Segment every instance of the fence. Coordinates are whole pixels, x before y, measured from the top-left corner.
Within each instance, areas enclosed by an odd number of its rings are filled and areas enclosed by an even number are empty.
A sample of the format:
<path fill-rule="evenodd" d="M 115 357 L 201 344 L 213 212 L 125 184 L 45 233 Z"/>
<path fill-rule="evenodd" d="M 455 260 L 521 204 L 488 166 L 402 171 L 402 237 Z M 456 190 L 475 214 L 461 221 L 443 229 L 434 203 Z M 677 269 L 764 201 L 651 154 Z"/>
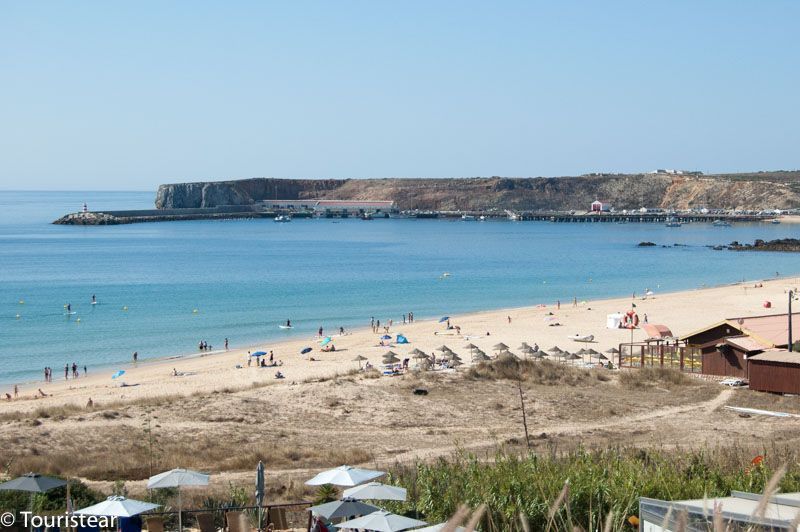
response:
<path fill-rule="evenodd" d="M 668 344 L 664 342 L 636 342 L 619 345 L 619 366 L 629 368 L 652 367 L 664 367 L 692 373 L 702 373 L 702 355 L 699 348 L 684 345 Z"/>
<path fill-rule="evenodd" d="M 262 530 L 310 530 L 311 522 L 311 513 L 306 510 L 313 504 L 305 501 L 301 502 L 264 506 L 260 508 L 256 506 L 229 507 L 182 510 L 181 517 L 184 529 L 192 528 L 202 530 L 208 529 L 203 524 L 213 524 L 213 530 L 233 531 L 243 529 L 235 524 L 231 525 L 229 521 L 234 520 L 239 522 L 243 520 L 248 524 L 247 531 L 250 527 Z M 154 519 L 163 523 L 163 530 L 177 530 L 178 526 L 177 511 L 147 513 L 141 516 L 144 525 L 148 519 Z M 159 529 L 156 524 L 153 529 Z"/>

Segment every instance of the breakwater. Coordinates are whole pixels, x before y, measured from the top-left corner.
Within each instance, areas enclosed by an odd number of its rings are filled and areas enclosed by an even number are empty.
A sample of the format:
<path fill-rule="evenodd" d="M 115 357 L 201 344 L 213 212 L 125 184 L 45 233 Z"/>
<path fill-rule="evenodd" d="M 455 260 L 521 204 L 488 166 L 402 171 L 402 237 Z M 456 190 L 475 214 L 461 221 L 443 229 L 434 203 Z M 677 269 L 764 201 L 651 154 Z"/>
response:
<path fill-rule="evenodd" d="M 639 212 L 629 213 L 584 213 L 549 211 L 476 211 L 404 211 L 377 213 L 370 213 L 370 219 L 391 218 L 421 219 L 426 218 L 473 221 L 489 220 L 544 221 L 559 223 L 666 223 L 670 221 L 682 223 L 709 223 L 720 221 L 731 223 L 769 221 L 776 217 L 771 214 L 710 213 Z M 340 218 L 361 217 L 366 213 L 362 210 L 344 211 L 300 211 L 288 209 L 267 209 L 258 205 L 233 205 L 204 208 L 96 211 L 73 213 L 63 216 L 52 223 L 59 225 L 113 225 L 150 222 L 261 218 L 273 218 L 280 215 L 290 215 L 295 218 Z"/>

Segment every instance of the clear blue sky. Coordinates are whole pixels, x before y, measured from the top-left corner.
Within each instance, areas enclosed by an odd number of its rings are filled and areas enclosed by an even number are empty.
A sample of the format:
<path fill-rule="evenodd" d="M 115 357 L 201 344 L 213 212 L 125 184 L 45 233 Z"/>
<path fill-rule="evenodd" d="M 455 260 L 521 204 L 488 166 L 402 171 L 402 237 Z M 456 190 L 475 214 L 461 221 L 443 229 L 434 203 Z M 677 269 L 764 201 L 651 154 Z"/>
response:
<path fill-rule="evenodd" d="M 466 1 L 196 1 L 77 2 L 20 0 L 0 2 L 0 189 L 151 189 L 163 182 L 259 176 L 289 177 L 488 176 L 568 175 L 593 171 L 645 171 L 658 167 L 727 171 L 800 168 L 800 1 L 778 1 Z"/>

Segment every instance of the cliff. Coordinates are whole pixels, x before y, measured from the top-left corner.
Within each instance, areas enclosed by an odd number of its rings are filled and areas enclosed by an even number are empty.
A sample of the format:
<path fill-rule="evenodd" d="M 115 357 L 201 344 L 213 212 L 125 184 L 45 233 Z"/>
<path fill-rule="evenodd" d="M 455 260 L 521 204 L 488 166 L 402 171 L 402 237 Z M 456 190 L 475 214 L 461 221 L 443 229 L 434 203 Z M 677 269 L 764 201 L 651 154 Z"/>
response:
<path fill-rule="evenodd" d="M 684 176 L 660 174 L 601 175 L 541 178 L 458 178 L 438 179 L 406 178 L 333 180 L 256 178 L 232 181 L 186 183 L 160 185 L 155 205 L 159 209 L 216 207 L 223 205 L 249 205 L 265 199 L 291 199 L 394 200 L 400 209 L 441 210 L 479 210 L 500 209 L 527 210 L 585 210 L 596 198 L 611 204 L 617 209 L 634 209 L 642 206 L 683 209 L 704 206 L 710 208 L 731 208 L 752 210 L 800 208 L 800 172 L 760 172 L 756 173 L 698 176 Z"/>

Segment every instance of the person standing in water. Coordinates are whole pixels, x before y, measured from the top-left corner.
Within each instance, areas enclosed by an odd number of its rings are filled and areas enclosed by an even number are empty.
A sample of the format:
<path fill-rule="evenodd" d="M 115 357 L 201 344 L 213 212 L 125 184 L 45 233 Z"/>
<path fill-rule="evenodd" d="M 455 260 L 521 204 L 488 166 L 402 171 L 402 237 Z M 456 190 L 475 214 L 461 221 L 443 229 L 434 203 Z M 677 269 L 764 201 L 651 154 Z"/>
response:
<path fill-rule="evenodd" d="M 290 319 L 287 319 L 286 325 L 287 327 L 291 327 L 291 323 Z"/>
<path fill-rule="evenodd" d="M 225 338 L 224 343 L 224 347 L 226 351 L 228 350 L 229 346 L 229 342 L 228 338 Z"/>
<path fill-rule="evenodd" d="M 96 304 L 97 303 L 96 299 L 96 295 L 94 293 L 92 296 L 92 304 Z"/>
<path fill-rule="evenodd" d="M 71 311 L 71 304 L 69 303 L 68 302 L 66 306 L 67 309 L 67 313 L 70 313 Z"/>
<path fill-rule="evenodd" d="M 136 351 L 135 350 L 132 356 L 134 364 L 135 363 L 138 361 L 138 352 Z"/>

